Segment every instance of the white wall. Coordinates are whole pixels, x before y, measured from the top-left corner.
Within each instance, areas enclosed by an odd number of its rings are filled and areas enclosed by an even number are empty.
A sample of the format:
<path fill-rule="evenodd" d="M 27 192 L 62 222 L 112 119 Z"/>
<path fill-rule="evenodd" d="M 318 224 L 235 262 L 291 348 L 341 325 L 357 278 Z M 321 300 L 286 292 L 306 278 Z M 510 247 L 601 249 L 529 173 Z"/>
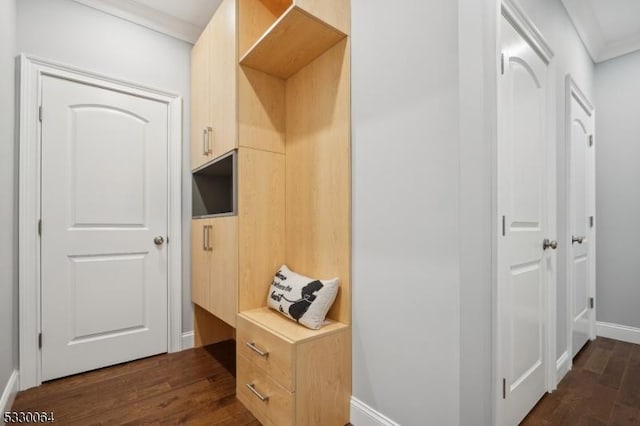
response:
<path fill-rule="evenodd" d="M 604 322 L 640 328 L 640 281 L 640 252 L 638 244 L 640 240 L 640 229 L 637 225 L 640 214 L 640 100 L 640 51 L 596 65 L 596 179 L 597 201 L 596 209 L 597 233 L 597 320 Z"/>
<path fill-rule="evenodd" d="M 491 225 L 494 221 L 492 189 L 494 175 L 492 166 L 494 153 L 496 113 L 496 84 L 497 62 L 495 54 L 496 38 L 497 0 L 458 0 L 459 15 L 460 141 L 460 233 L 459 237 L 460 253 L 460 354 L 460 425 L 490 425 L 492 421 L 492 385 L 493 380 L 492 347 L 492 299 L 493 291 L 492 268 L 492 242 L 495 230 Z"/>
<path fill-rule="evenodd" d="M 18 305 L 17 300 L 17 206 L 16 151 L 14 114 L 15 108 L 15 50 L 16 0 L 1 0 L 0 5 L 0 201 L 0 261 L 0 396 L 4 390 L 10 376 L 17 367 L 17 353 L 18 349 L 17 330 Z"/>
<path fill-rule="evenodd" d="M 553 64 L 554 76 L 551 83 L 555 84 L 556 110 L 556 123 L 557 159 L 557 230 L 556 235 L 550 237 L 557 239 L 559 243 L 557 261 L 558 274 L 557 279 L 557 355 L 558 359 L 566 350 L 572 351 L 568 348 L 567 325 L 567 277 L 566 264 L 567 248 L 572 242 L 564 240 L 566 215 L 565 207 L 566 189 L 565 171 L 566 167 L 565 144 L 565 76 L 570 72 L 580 88 L 590 100 L 594 103 L 594 65 L 560 0 L 519 0 L 518 2 L 533 21 L 547 40 L 554 52 Z M 596 105 L 596 116 L 599 109 Z"/>
<path fill-rule="evenodd" d="M 450 0 L 407 0 L 399 7 L 390 7 L 387 0 L 352 0 L 353 226 L 353 396 L 402 425 L 438 424 L 454 425 L 459 423 L 459 368 L 460 348 L 459 181 L 458 58 L 458 3 Z"/>
<path fill-rule="evenodd" d="M 189 244 L 191 205 L 191 189 L 189 135 L 190 53 L 191 45 L 69 0 L 19 0 L 17 4 L 18 24 L 18 51 L 130 81 L 180 94 L 183 98 L 183 239 L 183 331 L 193 330 L 189 281 Z"/>

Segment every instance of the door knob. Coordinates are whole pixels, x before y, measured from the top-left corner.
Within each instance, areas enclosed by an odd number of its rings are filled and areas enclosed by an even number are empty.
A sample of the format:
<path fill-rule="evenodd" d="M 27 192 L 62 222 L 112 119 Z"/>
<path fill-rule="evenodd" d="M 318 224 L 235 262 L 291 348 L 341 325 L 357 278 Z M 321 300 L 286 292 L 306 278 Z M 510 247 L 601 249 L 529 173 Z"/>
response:
<path fill-rule="evenodd" d="M 572 244 L 575 244 L 577 242 L 578 244 L 582 244 L 585 238 L 585 237 L 582 236 L 578 237 L 572 236 Z"/>
<path fill-rule="evenodd" d="M 153 241 L 154 241 L 155 245 L 161 246 L 164 242 L 164 238 L 162 236 L 158 236 L 156 237 L 155 237 Z"/>
<path fill-rule="evenodd" d="M 545 239 L 543 242 L 543 250 L 548 250 L 546 249 L 550 248 L 554 250 L 557 249 L 558 244 L 557 243 L 556 241 L 550 241 L 549 239 Z"/>

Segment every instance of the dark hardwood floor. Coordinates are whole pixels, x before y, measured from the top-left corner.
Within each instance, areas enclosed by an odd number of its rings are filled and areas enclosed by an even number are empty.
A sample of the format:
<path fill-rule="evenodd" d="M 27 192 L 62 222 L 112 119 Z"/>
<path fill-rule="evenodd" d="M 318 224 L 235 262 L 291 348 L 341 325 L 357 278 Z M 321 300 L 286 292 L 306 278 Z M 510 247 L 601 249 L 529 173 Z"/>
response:
<path fill-rule="evenodd" d="M 575 358 L 573 368 L 565 377 L 554 392 L 545 396 L 522 423 L 524 425 L 591 425 L 595 426 L 604 425 L 619 425 L 640 426 L 640 346 L 604 338 L 598 338 L 586 346 Z"/>
<path fill-rule="evenodd" d="M 225 342 L 204 348 L 193 349 L 173 354 L 160 355 L 45 383 L 39 387 L 19 393 L 13 406 L 13 411 L 23 411 L 54 412 L 55 424 L 78 425 L 169 424 L 255 426 L 261 425 L 235 397 L 235 342 Z"/>
<path fill-rule="evenodd" d="M 117 425 L 166 424 L 256 426 L 261 425 L 235 397 L 235 349 L 233 341 L 173 354 L 161 355 L 48 382 L 39 387 L 19 393 L 13 406 L 14 411 L 54 412 L 57 425 Z M 640 346 L 599 337 L 583 349 L 574 360 L 574 366 L 553 394 L 546 395 L 536 406 L 522 424 L 563 426 L 580 425 L 625 425 L 640 426 Z"/>

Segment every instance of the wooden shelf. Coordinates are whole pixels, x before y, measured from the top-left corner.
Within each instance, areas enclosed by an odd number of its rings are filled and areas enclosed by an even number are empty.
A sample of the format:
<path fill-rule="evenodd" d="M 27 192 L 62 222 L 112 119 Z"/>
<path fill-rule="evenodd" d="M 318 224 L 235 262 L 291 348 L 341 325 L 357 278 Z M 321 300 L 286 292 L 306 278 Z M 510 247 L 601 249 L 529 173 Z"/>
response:
<path fill-rule="evenodd" d="M 240 64 L 286 80 L 347 36 L 344 33 L 306 12 L 298 6 L 292 5 L 240 59 Z"/>
<path fill-rule="evenodd" d="M 313 330 L 300 325 L 278 313 L 266 307 L 256 309 L 242 312 L 239 315 L 245 319 L 280 336 L 293 343 L 297 343 L 312 340 L 334 333 L 348 329 L 349 325 L 329 320 L 329 323 L 318 330 Z"/>

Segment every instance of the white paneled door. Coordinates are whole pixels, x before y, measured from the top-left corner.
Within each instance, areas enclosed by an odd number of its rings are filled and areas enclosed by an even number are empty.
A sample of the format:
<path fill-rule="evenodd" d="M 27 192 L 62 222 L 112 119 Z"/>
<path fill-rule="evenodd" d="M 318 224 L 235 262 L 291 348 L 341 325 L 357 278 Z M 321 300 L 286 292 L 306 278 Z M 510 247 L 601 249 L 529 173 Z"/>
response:
<path fill-rule="evenodd" d="M 550 241 L 550 193 L 549 176 L 551 170 L 548 157 L 547 108 L 547 64 L 530 42 L 515 29 L 509 20 L 502 18 L 501 37 L 502 65 L 499 78 L 500 98 L 498 156 L 498 201 L 499 223 L 498 250 L 498 307 L 500 398 L 499 407 L 499 425 L 517 425 L 545 393 L 546 387 L 547 289 L 549 279 L 551 254 L 557 246 L 556 241 Z"/>
<path fill-rule="evenodd" d="M 570 184 L 569 193 L 569 226 L 571 237 L 569 253 L 570 263 L 569 267 L 572 335 L 572 356 L 576 355 L 592 336 L 593 325 L 595 321 L 593 305 L 595 266 L 593 256 L 595 192 L 593 142 L 594 121 L 593 112 L 588 103 L 582 99 L 578 92 L 571 90 L 570 94 L 569 157 Z"/>
<path fill-rule="evenodd" d="M 167 164 L 168 158 L 168 112 L 166 104 L 128 94 L 58 78 L 44 76 L 42 84 L 42 207 L 41 282 L 42 380 L 48 380 L 160 353 L 167 351 L 167 303 L 168 271 L 166 241 L 168 218 Z"/>

